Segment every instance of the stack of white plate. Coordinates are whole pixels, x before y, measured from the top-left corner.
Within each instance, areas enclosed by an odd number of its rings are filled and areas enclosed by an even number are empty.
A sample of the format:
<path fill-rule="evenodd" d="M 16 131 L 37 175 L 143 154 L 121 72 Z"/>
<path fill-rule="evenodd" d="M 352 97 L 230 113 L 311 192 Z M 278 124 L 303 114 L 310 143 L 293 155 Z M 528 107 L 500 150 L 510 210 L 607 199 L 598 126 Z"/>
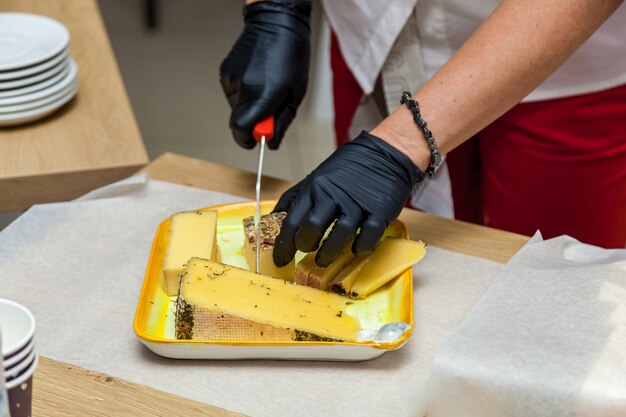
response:
<path fill-rule="evenodd" d="M 44 117 L 54 112 L 74 97 L 78 89 L 77 66 L 69 55 L 70 34 L 64 25 L 48 17 L 21 13 L 0 13 L 0 126 L 8 126 L 30 122 Z"/>

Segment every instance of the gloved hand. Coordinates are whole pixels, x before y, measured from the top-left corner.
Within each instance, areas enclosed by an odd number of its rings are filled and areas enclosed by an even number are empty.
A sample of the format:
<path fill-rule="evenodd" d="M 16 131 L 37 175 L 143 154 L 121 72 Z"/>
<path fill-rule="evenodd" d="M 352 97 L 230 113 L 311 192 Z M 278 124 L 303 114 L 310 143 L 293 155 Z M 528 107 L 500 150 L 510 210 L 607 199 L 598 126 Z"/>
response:
<path fill-rule="evenodd" d="M 244 7 L 245 29 L 221 65 L 220 70 L 221 84 L 231 107 L 230 125 L 235 140 L 240 146 L 249 149 L 257 145 L 252 135 L 254 125 L 273 114 L 275 118 L 275 134 L 273 140 L 268 142 L 268 147 L 275 150 L 279 147 L 286 130 L 295 116 L 296 111 L 306 92 L 310 57 L 310 22 L 311 4 L 309 0 L 286 0 L 281 2 L 265 1 L 253 3 Z"/>
<path fill-rule="evenodd" d="M 387 226 L 398 217 L 407 200 L 414 185 L 423 178 L 423 174 L 407 156 L 378 137 L 363 131 L 356 139 L 341 146 L 302 181 L 283 194 L 273 211 L 288 211 L 276 241 L 273 256 L 275 264 L 280 267 L 290 263 L 297 249 L 308 253 L 317 249 L 327 229 L 336 220 L 331 231 L 316 255 L 316 264 L 325 268 L 340 255 L 344 248 L 354 240 L 352 251 L 357 255 L 369 253 L 375 249 Z"/>

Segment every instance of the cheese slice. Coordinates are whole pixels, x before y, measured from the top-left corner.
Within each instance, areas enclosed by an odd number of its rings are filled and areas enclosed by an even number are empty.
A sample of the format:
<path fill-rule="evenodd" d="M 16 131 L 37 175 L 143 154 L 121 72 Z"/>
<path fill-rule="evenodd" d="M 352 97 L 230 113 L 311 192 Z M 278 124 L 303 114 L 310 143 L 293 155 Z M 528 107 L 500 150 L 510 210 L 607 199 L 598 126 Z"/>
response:
<path fill-rule="evenodd" d="M 350 296 L 354 298 L 364 298 L 409 268 L 423 258 L 426 252 L 424 243 L 405 239 L 400 239 L 385 237 L 381 242 L 375 251 L 369 256 L 369 260 L 365 264 L 356 281 L 350 290 Z"/>
<path fill-rule="evenodd" d="M 262 275 L 245 270 L 211 261 L 192 257 L 188 262 L 182 276 L 176 314 L 176 334 L 178 339 L 198 339 L 198 331 L 212 325 L 210 321 L 214 321 L 216 316 L 225 319 L 236 318 L 251 322 L 270 326 L 278 331 L 288 330 L 291 338 L 295 340 L 334 340 L 355 341 L 361 328 L 359 320 L 346 312 L 346 304 L 351 301 L 346 297 Z M 210 335 L 204 334 L 207 339 L 215 339 Z"/>
<path fill-rule="evenodd" d="M 261 243 L 260 247 L 259 260 L 260 265 L 259 270 L 261 274 L 284 279 L 290 281 L 294 280 L 295 261 L 290 262 L 287 266 L 279 268 L 274 264 L 273 257 L 273 251 L 276 238 L 279 234 L 282 223 L 286 215 L 285 211 L 261 216 L 259 223 L 259 239 Z M 243 219 L 244 235 L 244 251 L 250 271 L 256 271 L 256 237 L 255 232 L 254 217 L 251 216 Z"/>
<path fill-rule="evenodd" d="M 174 296 L 178 294 L 180 276 L 188 259 L 195 256 L 213 260 L 217 260 L 218 256 L 217 235 L 217 222 L 218 216 L 217 211 L 191 211 L 176 213 L 170 217 L 170 228 L 163 263 L 163 270 L 167 295 Z"/>
<path fill-rule="evenodd" d="M 316 266 L 315 261 L 316 252 L 310 252 L 305 255 L 296 265 L 295 270 L 295 283 L 301 285 L 306 286 L 308 283 L 308 279 L 310 274 Z"/>
<path fill-rule="evenodd" d="M 336 276 L 329 286 L 330 290 L 336 293 L 344 295 L 349 294 L 353 286 L 364 267 L 370 258 L 370 255 L 365 255 L 356 258 Z"/>
<path fill-rule="evenodd" d="M 307 285 L 311 287 L 326 290 L 329 286 L 329 285 L 335 278 L 355 257 L 349 245 L 340 256 L 327 267 L 323 268 L 316 265 L 310 273 L 308 278 Z"/>
<path fill-rule="evenodd" d="M 320 267 L 315 264 L 315 257 L 317 252 L 310 252 L 296 265 L 295 276 L 295 282 L 301 285 L 306 285 L 315 288 L 326 290 L 330 288 L 330 284 L 335 278 L 355 257 L 351 250 L 351 246 L 348 246 L 340 256 L 331 264 L 324 268 Z"/>

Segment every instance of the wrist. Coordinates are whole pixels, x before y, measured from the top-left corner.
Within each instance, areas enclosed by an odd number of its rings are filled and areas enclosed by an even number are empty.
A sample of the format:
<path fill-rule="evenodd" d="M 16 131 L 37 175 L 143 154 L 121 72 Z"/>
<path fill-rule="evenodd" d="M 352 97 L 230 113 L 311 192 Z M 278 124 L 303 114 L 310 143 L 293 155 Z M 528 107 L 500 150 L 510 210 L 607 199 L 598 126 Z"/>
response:
<path fill-rule="evenodd" d="M 422 131 L 419 128 L 413 121 L 411 113 L 405 106 L 399 108 L 369 133 L 378 137 L 392 146 L 404 154 L 423 172 L 428 168 L 431 158 L 431 153 L 427 143 L 424 139 Z"/>

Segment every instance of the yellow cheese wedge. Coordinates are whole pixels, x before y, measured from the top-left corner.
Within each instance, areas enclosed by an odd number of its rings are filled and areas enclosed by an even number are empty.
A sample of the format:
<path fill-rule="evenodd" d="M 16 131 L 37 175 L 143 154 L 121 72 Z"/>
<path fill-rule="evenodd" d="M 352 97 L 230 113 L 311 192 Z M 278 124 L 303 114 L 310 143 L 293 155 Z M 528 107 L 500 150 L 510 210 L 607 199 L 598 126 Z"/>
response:
<path fill-rule="evenodd" d="M 347 297 L 303 286 L 212 261 L 197 258 L 193 258 L 188 261 L 182 276 L 176 314 L 176 338 L 185 339 L 197 338 L 196 330 L 205 328 L 208 322 L 222 315 L 226 318 L 234 317 L 256 323 L 265 324 L 277 329 L 290 329 L 293 339 L 318 340 L 327 338 L 336 340 L 355 341 L 361 328 L 359 320 L 346 312 L 346 303 L 350 301 Z"/>
<path fill-rule="evenodd" d="M 188 259 L 195 256 L 214 260 L 218 259 L 217 234 L 217 211 L 192 211 L 176 213 L 170 217 L 170 226 L 168 239 L 163 262 L 163 270 L 165 281 L 166 291 L 169 296 L 177 295 L 179 286 L 180 276 Z"/>
<path fill-rule="evenodd" d="M 329 286 L 330 290 L 336 293 L 344 295 L 349 294 L 353 286 L 364 267 L 370 258 L 370 255 L 365 255 L 356 258 L 336 276 Z"/>
<path fill-rule="evenodd" d="M 278 213 L 273 213 L 261 216 L 259 223 L 259 239 L 261 243 L 260 247 L 259 260 L 260 265 L 259 270 L 261 274 L 284 279 L 290 281 L 294 280 L 295 261 L 290 262 L 287 266 L 279 268 L 274 264 L 273 257 L 274 244 L 286 213 L 282 212 Z M 244 251 L 250 271 L 256 271 L 256 250 L 254 217 L 243 218 L 244 236 Z"/>
<path fill-rule="evenodd" d="M 405 239 L 388 238 L 383 239 L 375 251 L 369 256 L 370 258 L 364 266 L 356 281 L 350 291 L 350 296 L 354 298 L 364 298 L 368 295 L 388 282 L 422 259 L 426 252 L 424 243 Z"/>

